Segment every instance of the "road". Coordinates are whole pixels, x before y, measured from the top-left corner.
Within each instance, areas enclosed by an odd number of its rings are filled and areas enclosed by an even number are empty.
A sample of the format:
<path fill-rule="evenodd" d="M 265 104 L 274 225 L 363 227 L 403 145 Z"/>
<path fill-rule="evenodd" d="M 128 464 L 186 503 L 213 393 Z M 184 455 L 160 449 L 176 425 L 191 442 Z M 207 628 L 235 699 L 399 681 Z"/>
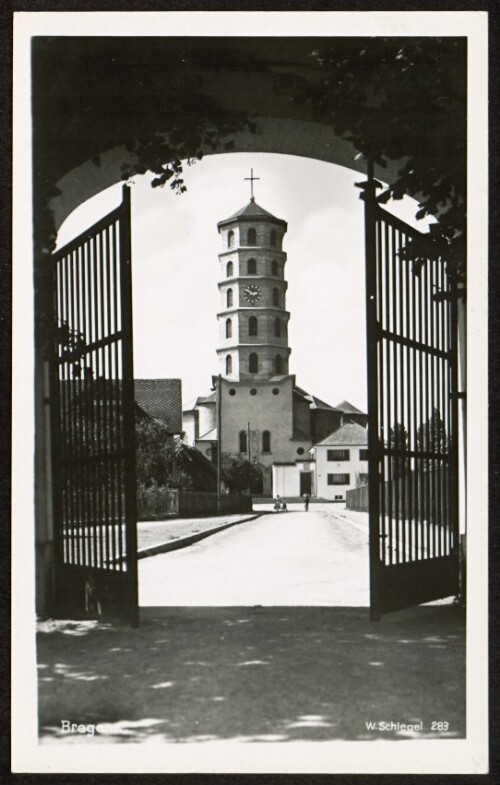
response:
<path fill-rule="evenodd" d="M 287 513 L 268 513 L 257 519 L 224 531 L 185 549 L 148 558 L 139 562 L 139 597 L 141 606 L 365 606 L 369 603 L 368 582 L 368 524 L 366 515 L 346 512 L 338 505 L 314 505 L 306 513 L 301 505 L 291 505 Z"/>

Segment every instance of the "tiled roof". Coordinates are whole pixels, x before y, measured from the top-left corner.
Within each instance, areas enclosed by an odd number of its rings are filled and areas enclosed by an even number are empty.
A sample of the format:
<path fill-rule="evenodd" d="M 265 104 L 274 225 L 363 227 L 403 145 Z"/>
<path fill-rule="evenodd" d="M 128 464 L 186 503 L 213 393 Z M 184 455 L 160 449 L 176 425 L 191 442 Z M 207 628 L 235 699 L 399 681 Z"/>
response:
<path fill-rule="evenodd" d="M 228 223 L 241 219 L 250 221 L 255 219 L 264 218 L 278 224 L 285 226 L 287 225 L 285 221 L 276 217 L 257 204 L 253 198 L 248 204 L 229 217 L 221 221 L 216 225 L 219 227 Z"/>
<path fill-rule="evenodd" d="M 315 446 L 345 446 L 349 445 L 362 446 L 367 445 L 367 430 L 357 423 L 348 423 L 333 432 Z"/>
<path fill-rule="evenodd" d="M 344 400 L 335 407 L 337 409 L 345 413 L 364 414 L 363 412 L 348 402 Z"/>
<path fill-rule="evenodd" d="M 135 401 L 148 415 L 165 423 L 171 433 L 182 433 L 181 379 L 134 379 Z"/>

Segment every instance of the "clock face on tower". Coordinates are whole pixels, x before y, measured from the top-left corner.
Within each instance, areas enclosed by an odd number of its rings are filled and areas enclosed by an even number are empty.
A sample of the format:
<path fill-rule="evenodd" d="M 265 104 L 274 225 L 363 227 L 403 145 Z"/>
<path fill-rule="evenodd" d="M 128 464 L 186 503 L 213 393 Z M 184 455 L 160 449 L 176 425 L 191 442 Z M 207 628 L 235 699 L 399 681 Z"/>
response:
<path fill-rule="evenodd" d="M 250 284 L 244 287 L 243 294 L 245 300 L 252 305 L 254 305 L 261 299 L 262 295 L 262 291 L 258 285 L 254 284 Z"/>

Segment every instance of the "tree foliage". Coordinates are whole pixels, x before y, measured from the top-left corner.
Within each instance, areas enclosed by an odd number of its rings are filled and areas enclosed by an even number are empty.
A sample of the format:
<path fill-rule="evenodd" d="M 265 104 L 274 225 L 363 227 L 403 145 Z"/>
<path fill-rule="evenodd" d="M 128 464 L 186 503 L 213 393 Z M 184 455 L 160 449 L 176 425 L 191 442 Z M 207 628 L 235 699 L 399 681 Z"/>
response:
<path fill-rule="evenodd" d="M 396 179 L 377 197 L 380 202 L 402 198 L 406 193 L 419 201 L 416 217 L 433 216 L 439 220 L 419 244 L 409 244 L 407 255 L 416 258 L 444 256 L 454 272 L 460 277 L 464 276 L 466 199 L 466 53 L 463 38 L 386 38 L 378 37 L 358 39 L 338 38 L 310 54 L 323 73 L 319 81 L 301 74 L 289 73 L 279 76 L 276 90 L 289 92 L 297 103 L 308 104 L 314 119 L 328 122 L 336 133 L 351 141 L 360 154 L 384 168 L 389 160 L 400 162 Z"/>
<path fill-rule="evenodd" d="M 391 471 L 392 479 L 397 479 L 405 475 L 409 468 L 409 459 L 407 454 L 409 447 L 409 435 L 403 423 L 395 422 L 389 433 L 389 446 L 399 453 L 391 458 Z"/>
<path fill-rule="evenodd" d="M 147 488 L 154 485 L 177 489 L 182 491 L 191 490 L 193 486 L 193 480 L 189 470 L 189 458 L 187 454 L 186 446 L 181 440 L 173 438 L 164 424 L 146 415 L 140 416 L 136 415 L 136 426 L 135 430 L 136 442 L 136 469 L 137 483 Z"/>
<path fill-rule="evenodd" d="M 438 409 L 434 408 L 428 420 L 421 424 L 418 429 L 416 435 L 417 449 L 421 452 L 436 456 L 435 458 L 428 456 L 422 460 L 422 465 L 424 471 L 428 471 L 440 465 L 440 458 L 448 453 L 449 444 L 445 424 Z"/>
<path fill-rule="evenodd" d="M 259 466 L 247 459 L 242 458 L 225 453 L 222 453 L 221 460 L 222 478 L 231 493 L 256 492 L 262 481 L 262 472 Z"/>

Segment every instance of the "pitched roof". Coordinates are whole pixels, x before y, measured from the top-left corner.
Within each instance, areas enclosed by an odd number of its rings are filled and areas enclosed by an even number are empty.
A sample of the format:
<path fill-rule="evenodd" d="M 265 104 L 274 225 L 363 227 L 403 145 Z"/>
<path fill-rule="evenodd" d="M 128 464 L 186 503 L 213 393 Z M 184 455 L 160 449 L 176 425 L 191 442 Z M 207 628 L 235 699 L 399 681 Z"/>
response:
<path fill-rule="evenodd" d="M 199 436 L 196 441 L 217 441 L 217 428 L 213 428 L 204 434 Z"/>
<path fill-rule="evenodd" d="M 199 404 L 203 404 L 214 403 L 216 402 L 216 392 L 212 392 L 212 393 L 206 396 L 199 396 L 197 400 L 198 405 Z"/>
<path fill-rule="evenodd" d="M 182 433 L 181 379 L 134 379 L 135 401 L 148 415 L 165 423 L 171 433 Z"/>
<path fill-rule="evenodd" d="M 330 434 L 316 445 L 314 446 L 336 446 L 351 445 L 362 446 L 367 445 L 367 430 L 357 423 L 347 423 Z"/>
<path fill-rule="evenodd" d="M 337 409 L 345 413 L 364 414 L 363 412 L 348 402 L 348 401 L 344 400 L 335 407 Z"/>
<path fill-rule="evenodd" d="M 294 393 L 299 396 L 308 401 L 311 409 L 321 409 L 333 411 L 337 411 L 339 407 L 334 407 L 330 405 L 299 387 L 295 385 L 294 389 Z"/>
<path fill-rule="evenodd" d="M 182 412 L 189 412 L 195 410 L 198 405 L 210 404 L 216 402 L 216 393 L 214 392 L 207 395 L 198 396 L 189 400 L 189 401 L 184 403 L 182 407 Z"/>
<path fill-rule="evenodd" d="M 217 224 L 218 228 L 228 223 L 241 220 L 246 221 L 252 221 L 256 219 L 265 219 L 272 222 L 286 227 L 287 225 L 286 221 L 278 218 L 257 204 L 253 198 L 252 198 L 249 203 L 228 218 L 222 220 Z"/>

